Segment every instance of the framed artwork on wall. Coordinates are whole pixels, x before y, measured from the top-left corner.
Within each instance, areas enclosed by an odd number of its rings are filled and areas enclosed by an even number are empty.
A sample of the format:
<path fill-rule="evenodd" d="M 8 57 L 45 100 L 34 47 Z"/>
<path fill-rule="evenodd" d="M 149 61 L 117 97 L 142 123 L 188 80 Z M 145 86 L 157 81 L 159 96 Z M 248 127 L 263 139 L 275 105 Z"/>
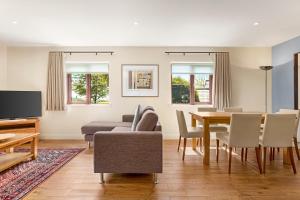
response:
<path fill-rule="evenodd" d="M 156 64 L 123 64 L 122 67 L 122 96 L 125 97 L 158 97 L 159 93 L 158 84 L 159 86 L 159 66 Z"/>

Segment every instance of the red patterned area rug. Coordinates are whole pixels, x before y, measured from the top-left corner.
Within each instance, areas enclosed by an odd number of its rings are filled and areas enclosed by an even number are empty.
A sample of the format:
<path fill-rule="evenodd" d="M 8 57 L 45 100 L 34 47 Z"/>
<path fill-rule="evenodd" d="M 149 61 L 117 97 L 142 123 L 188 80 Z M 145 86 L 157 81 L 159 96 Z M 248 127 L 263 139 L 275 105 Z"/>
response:
<path fill-rule="evenodd" d="M 38 149 L 38 156 L 36 160 L 21 163 L 0 173 L 0 200 L 15 200 L 20 199 L 44 181 L 83 150 L 83 148 L 72 148 L 68 149 Z M 28 151 L 24 149 L 15 150 L 18 151 Z"/>

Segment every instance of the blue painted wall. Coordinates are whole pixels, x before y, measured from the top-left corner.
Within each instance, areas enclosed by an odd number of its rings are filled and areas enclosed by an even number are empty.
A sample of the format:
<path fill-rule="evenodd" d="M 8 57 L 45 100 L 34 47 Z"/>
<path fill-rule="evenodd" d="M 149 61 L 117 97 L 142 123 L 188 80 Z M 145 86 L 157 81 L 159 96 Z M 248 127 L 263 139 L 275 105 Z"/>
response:
<path fill-rule="evenodd" d="M 281 108 L 294 108 L 294 79 L 293 75 L 294 65 L 294 54 L 300 52 L 300 36 L 295 38 L 277 45 L 272 47 L 272 65 L 275 67 L 272 71 L 272 111 L 277 112 Z"/>

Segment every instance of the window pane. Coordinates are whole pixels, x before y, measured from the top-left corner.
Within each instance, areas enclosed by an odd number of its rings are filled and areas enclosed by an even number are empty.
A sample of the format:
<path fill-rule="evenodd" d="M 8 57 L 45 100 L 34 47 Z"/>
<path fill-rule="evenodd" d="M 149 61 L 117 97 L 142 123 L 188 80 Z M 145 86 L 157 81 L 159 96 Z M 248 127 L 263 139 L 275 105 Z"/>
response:
<path fill-rule="evenodd" d="M 210 80 L 211 74 L 195 74 L 195 102 L 200 103 L 211 103 L 211 92 L 212 92 Z"/>
<path fill-rule="evenodd" d="M 172 103 L 179 103 L 186 104 L 190 103 L 190 75 L 188 74 L 173 74 L 172 77 Z"/>
<path fill-rule="evenodd" d="M 71 74 L 72 80 L 72 103 L 76 104 L 85 103 L 86 103 L 86 74 L 82 73 L 73 73 Z"/>
<path fill-rule="evenodd" d="M 108 74 L 98 73 L 92 73 L 91 76 L 91 103 L 94 104 L 105 104 L 109 103 L 109 78 Z"/>

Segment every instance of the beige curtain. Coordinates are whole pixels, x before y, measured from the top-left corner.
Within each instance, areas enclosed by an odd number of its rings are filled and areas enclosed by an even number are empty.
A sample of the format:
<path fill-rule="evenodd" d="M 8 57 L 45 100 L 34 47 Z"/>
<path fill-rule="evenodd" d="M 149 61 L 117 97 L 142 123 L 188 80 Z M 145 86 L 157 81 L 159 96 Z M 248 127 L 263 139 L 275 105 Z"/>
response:
<path fill-rule="evenodd" d="M 64 69 L 63 52 L 49 52 L 48 68 L 47 83 L 47 89 L 46 110 L 53 111 L 60 111 L 64 110 Z"/>
<path fill-rule="evenodd" d="M 229 57 L 229 53 L 216 53 L 215 71 L 214 92 L 214 106 L 219 110 L 223 110 L 223 108 L 228 107 L 230 106 L 231 98 L 231 83 L 230 70 Z"/>

